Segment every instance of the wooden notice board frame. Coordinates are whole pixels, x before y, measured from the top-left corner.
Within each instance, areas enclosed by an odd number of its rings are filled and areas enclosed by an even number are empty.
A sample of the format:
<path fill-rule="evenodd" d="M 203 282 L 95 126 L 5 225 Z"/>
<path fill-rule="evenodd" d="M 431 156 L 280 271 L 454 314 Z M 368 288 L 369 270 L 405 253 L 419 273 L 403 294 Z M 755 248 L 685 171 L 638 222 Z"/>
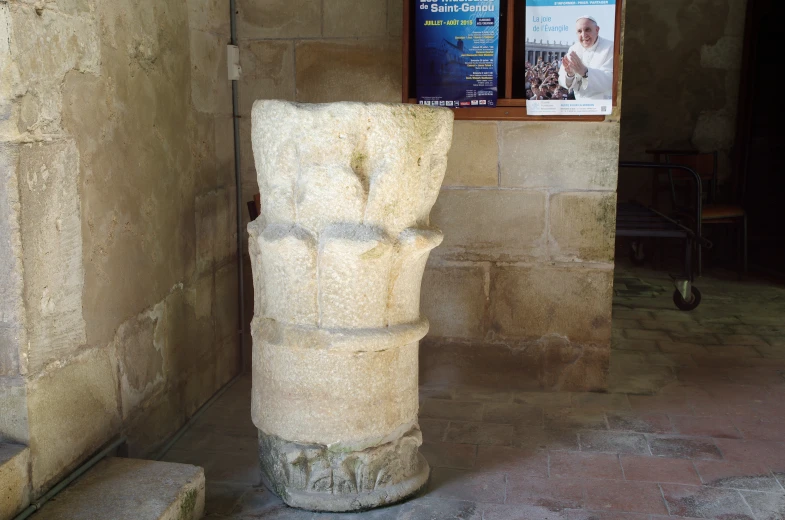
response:
<path fill-rule="evenodd" d="M 600 122 L 605 120 L 606 116 L 602 115 L 572 116 L 528 116 L 526 108 L 526 99 L 513 97 L 515 22 L 516 9 L 525 9 L 526 0 L 507 0 L 505 41 L 499 43 L 505 46 L 503 69 L 504 84 L 500 86 L 501 90 L 496 108 L 482 107 L 453 109 L 456 120 L 503 120 L 526 121 L 579 121 Z M 402 100 L 405 103 L 417 104 L 414 94 L 413 83 L 415 72 L 413 7 L 417 0 L 403 0 L 403 6 L 403 84 Z M 621 43 L 622 0 L 616 0 L 616 24 L 614 30 L 614 60 L 612 106 L 617 106 Z"/>

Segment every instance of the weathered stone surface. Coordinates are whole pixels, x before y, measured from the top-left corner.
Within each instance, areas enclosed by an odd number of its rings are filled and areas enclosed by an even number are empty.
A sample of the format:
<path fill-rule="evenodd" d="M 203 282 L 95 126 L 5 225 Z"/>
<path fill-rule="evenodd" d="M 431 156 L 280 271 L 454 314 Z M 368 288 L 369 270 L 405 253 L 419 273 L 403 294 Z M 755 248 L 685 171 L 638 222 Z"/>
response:
<path fill-rule="evenodd" d="M 207 276 L 190 287 L 176 286 L 165 300 L 164 320 L 165 346 L 164 358 L 165 362 L 166 379 L 173 382 L 187 379 L 198 367 L 212 358 L 211 354 L 215 346 L 215 326 L 211 317 L 204 314 L 206 307 L 216 305 L 212 276 Z M 212 387 L 206 391 L 213 392 Z"/>
<path fill-rule="evenodd" d="M 142 458 L 149 457 L 165 443 L 187 420 L 186 409 L 182 404 L 178 394 L 181 387 L 174 387 L 172 395 L 164 395 L 157 399 L 152 399 L 132 412 L 128 418 L 124 420 L 124 428 L 128 441 L 128 453 L 130 457 L 138 457 Z"/>
<path fill-rule="evenodd" d="M 295 100 L 294 51 L 294 41 L 270 41 L 262 40 L 260 41 L 242 41 L 240 45 L 240 57 L 242 71 L 240 97 L 240 111 L 242 115 L 249 116 L 254 101 L 260 99 Z M 245 135 L 250 135 L 250 126 L 247 126 L 248 133 Z"/>
<path fill-rule="evenodd" d="M 215 369 L 216 371 L 216 391 L 221 388 L 240 372 L 240 354 L 239 335 L 234 334 L 225 338 L 216 349 Z"/>
<path fill-rule="evenodd" d="M 9 7 L 9 49 L 14 63 L 9 76 L 2 78 L 11 82 L 5 87 L 18 96 L 28 94 L 28 114 L 19 121 L 22 132 L 30 132 L 39 137 L 44 133 L 59 134 L 62 105 L 61 90 L 62 79 L 67 72 L 73 70 L 83 73 L 95 74 L 99 71 L 101 56 L 95 17 L 82 12 L 74 16 L 54 9 L 41 9 L 40 15 L 36 6 L 16 2 Z"/>
<path fill-rule="evenodd" d="M 19 373 L 19 348 L 21 344 L 20 338 L 22 329 L 17 327 L 8 327 L 0 324 L 0 378 L 13 376 Z"/>
<path fill-rule="evenodd" d="M 725 28 L 725 34 L 728 36 L 743 36 L 746 16 L 747 1 L 743 0 L 728 0 L 728 5 L 727 18 Z"/>
<path fill-rule="evenodd" d="M 226 74 L 227 68 L 227 60 L 226 42 L 218 38 L 213 34 L 198 30 L 191 29 L 189 32 L 191 60 L 193 64 L 191 68 L 191 98 L 193 106 L 197 111 L 212 114 L 232 114 L 231 82 L 227 80 Z"/>
<path fill-rule="evenodd" d="M 352 350 L 337 352 L 329 352 L 330 338 L 320 342 L 307 336 L 289 339 L 282 333 L 281 343 L 276 345 L 260 340 L 260 328 L 254 327 L 255 346 L 253 364 L 255 379 L 251 413 L 255 424 L 266 433 L 297 442 L 331 445 L 344 443 L 349 450 L 361 445 L 373 446 L 401 426 L 416 423 L 418 403 L 417 376 L 417 342 L 401 347 L 388 340 L 387 349 L 359 354 L 355 353 L 369 343 L 366 338 L 356 337 Z M 305 347 L 299 348 L 289 346 L 296 339 Z M 273 323 L 263 326 L 273 328 Z"/>
<path fill-rule="evenodd" d="M 495 123 L 463 121 L 456 121 L 454 129 L 453 145 L 449 153 L 447 172 L 445 177 L 444 186 L 497 186 L 499 181 L 498 177 L 499 167 L 498 143 L 497 139 L 498 125 Z"/>
<path fill-rule="evenodd" d="M 742 491 L 741 493 L 745 501 L 749 506 L 753 513 L 755 518 L 761 518 L 773 520 L 780 518 L 785 514 L 785 497 L 781 492 L 768 493 L 749 491 Z"/>
<path fill-rule="evenodd" d="M 740 36 L 724 36 L 711 45 L 703 45 L 701 49 L 701 66 L 707 68 L 713 68 L 739 70 L 742 60 L 743 38 Z"/>
<path fill-rule="evenodd" d="M 80 157 L 78 175 L 82 208 L 84 291 L 83 311 L 89 345 L 109 345 L 121 324 L 164 299 L 175 284 L 190 279 L 195 263 L 194 201 L 206 176 L 213 155 L 202 141 L 212 138 L 209 127 L 193 130 L 209 121 L 209 114 L 195 111 L 190 94 L 193 66 L 205 71 L 215 64 L 191 62 L 187 2 L 173 4 L 147 0 L 119 0 L 94 3 L 91 18 L 95 19 L 100 39 L 100 74 L 67 73 L 59 82 L 63 98 L 63 130 L 75 138 Z M 231 173 L 222 171 L 222 186 Z M 195 61 L 209 57 L 194 54 Z M 133 277 L 128 273 L 144 273 Z"/>
<path fill-rule="evenodd" d="M 232 259 L 234 247 L 234 191 L 231 185 L 232 147 L 230 86 L 225 63 L 229 13 L 228 2 L 195 0 L 173 3 L 150 0 L 68 0 L 23 2 L 0 2 L 0 142 L 13 141 L 0 146 L 0 307 L 0 372 L 22 373 L 27 377 L 30 414 L 28 422 L 24 385 L 8 386 L 0 375 L 0 436 L 21 427 L 31 446 L 33 480 L 39 491 L 116 434 L 121 420 L 142 422 L 140 411 L 165 410 L 147 414 L 158 428 L 149 434 L 164 438 L 215 391 L 217 382 L 226 376 L 229 355 L 217 362 L 216 313 L 227 310 L 215 304 L 216 271 Z M 21 258 L 24 244 L 25 292 L 12 298 L 5 291 L 4 259 Z M 6 218 L 8 174 L 16 180 L 12 190 L 22 196 L 10 206 L 22 215 Z M 213 234 L 197 255 L 195 232 L 209 226 Z M 6 339 L 24 347 L 21 357 L 7 360 Z M 195 212 L 196 199 L 205 196 L 214 200 L 208 213 Z M 7 223 L 19 226 L 15 243 L 6 240 Z M 11 321 L 11 304 L 32 319 L 27 325 L 17 312 Z M 207 268 L 195 273 L 198 255 Z M 224 128 L 216 128 L 216 114 L 222 114 Z"/>
<path fill-rule="evenodd" d="M 234 121 L 231 116 L 215 116 L 213 129 L 214 133 L 213 140 L 214 144 L 213 148 L 215 152 L 215 169 L 216 187 L 225 181 L 227 172 L 233 172 L 234 168 L 234 144 L 233 125 Z"/>
<path fill-rule="evenodd" d="M 20 151 L 18 172 L 20 176 L 21 228 L 26 282 L 24 290 L 28 325 L 28 360 L 31 370 L 35 370 L 52 360 L 67 355 L 86 342 L 85 324 L 82 314 L 82 293 L 84 281 L 84 272 L 82 264 L 82 239 L 81 206 L 78 188 L 79 155 L 74 142 L 62 141 L 47 144 L 41 143 L 25 145 Z"/>
<path fill-rule="evenodd" d="M 704 150 L 709 150 L 728 149 L 733 145 L 735 131 L 734 126 L 735 114 L 729 110 L 718 110 L 716 111 L 705 111 L 701 113 L 696 122 L 692 136 L 692 141 L 697 148 Z"/>
<path fill-rule="evenodd" d="M 199 274 L 210 272 L 219 267 L 236 254 L 236 206 L 234 189 L 222 187 L 196 197 L 194 211 L 194 217 L 196 224 L 196 267 Z"/>
<path fill-rule="evenodd" d="M 12 101 L 17 94 L 21 95 L 16 84 L 19 72 L 14 63 L 11 53 L 11 13 L 8 3 L 3 3 L 0 7 L 0 111 L 3 115 L 0 119 L 0 141 L 10 140 L 19 132 L 16 127 L 19 107 Z M 6 147 L 0 144 L 0 161 L 4 161 L 2 166 L 7 167 L 5 160 Z M 4 176 L 8 175 L 8 171 L 1 170 Z"/>
<path fill-rule="evenodd" d="M 0 442 L 7 442 L 27 444 L 29 437 L 27 414 L 27 395 L 25 381 L 23 377 L 0 377 Z"/>
<path fill-rule="evenodd" d="M 488 268 L 482 265 L 473 265 L 433 265 L 428 267 L 425 272 L 422 285 L 422 314 L 427 316 L 430 324 L 429 337 L 465 338 L 480 339 L 484 337 L 487 326 L 486 311 L 488 303 L 487 284 L 489 277 Z"/>
<path fill-rule="evenodd" d="M 133 318 L 120 326 L 111 347 L 115 350 L 117 356 L 123 419 L 127 419 L 145 399 L 164 385 L 165 377 L 164 356 L 166 352 L 164 344 L 166 338 L 163 322 L 166 306 L 162 302 L 138 316 Z"/>
<path fill-rule="evenodd" d="M 23 445 L 5 444 L 0 440 L 0 519 L 4 520 L 12 518 L 29 504 L 30 497 L 29 480 L 29 449 Z"/>
<path fill-rule="evenodd" d="M 564 192 L 551 195 L 549 208 L 551 247 L 551 258 L 556 261 L 567 262 L 575 261 L 590 262 L 612 262 L 614 257 L 614 247 L 616 216 L 616 193 L 603 193 L 581 192 L 574 193 Z"/>
<path fill-rule="evenodd" d="M 225 338 L 237 337 L 239 325 L 238 292 L 237 264 L 233 262 L 224 266 L 215 273 L 215 298 L 212 309 L 201 316 L 197 307 L 197 316 L 207 320 L 212 316 L 214 320 L 216 341 L 220 344 Z"/>
<path fill-rule="evenodd" d="M 329 231 L 323 233 L 320 242 L 318 293 L 320 307 L 319 324 L 327 328 L 354 328 L 369 327 L 374 328 L 385 327 L 389 321 L 387 315 L 389 294 L 388 289 L 392 276 L 392 269 L 394 246 L 378 232 L 362 230 L 353 230 L 351 235 L 342 232 L 333 236 L 328 235 Z M 345 220 L 363 221 L 363 215 L 359 214 Z M 362 283 L 345 283 L 353 277 Z"/>
<path fill-rule="evenodd" d="M 229 7 L 226 3 L 213 0 L 187 0 L 188 12 L 188 21 L 190 28 L 208 32 L 212 32 L 224 36 L 229 34 L 230 26 L 230 14 Z"/>
<path fill-rule="evenodd" d="M 492 261 L 515 261 L 544 259 L 547 254 L 546 213 L 547 192 L 522 190 L 443 190 L 434 208 L 431 221 L 445 232 L 445 239 L 441 247 L 435 252 L 436 256 L 449 260 Z"/>
<path fill-rule="evenodd" d="M 231 287 L 231 281 L 226 279 L 226 275 L 221 276 L 223 270 L 227 269 L 231 264 L 226 264 L 214 274 L 210 273 L 194 281 L 188 286 L 183 288 L 185 293 L 186 299 L 193 309 L 194 315 L 197 320 L 208 322 L 215 317 L 213 313 L 218 310 L 223 308 L 216 304 L 217 292 Z M 232 305 L 225 305 L 231 309 Z M 228 299 L 224 300 L 228 303 Z"/>
<path fill-rule="evenodd" d="M 218 155 L 225 157 L 229 152 L 233 154 L 233 150 L 222 150 L 220 155 L 216 149 L 216 126 L 232 116 L 228 114 L 215 114 L 193 111 L 194 124 L 189 126 L 188 131 L 193 161 L 193 188 L 195 193 L 203 193 L 226 186 L 230 181 L 226 171 L 232 171 L 232 165 L 226 170 L 218 171 Z M 233 139 L 233 133 L 230 125 L 228 139 Z"/>
<path fill-rule="evenodd" d="M 23 436 L 19 427 L 20 417 L 26 417 L 27 408 L 26 401 L 18 399 L 17 385 L 11 383 L 11 377 L 20 373 L 19 352 L 24 342 L 24 314 L 22 294 L 22 275 L 21 246 L 19 232 L 19 199 L 16 180 L 15 154 L 10 146 L 0 145 L 0 443 L 5 439 L 27 438 L 25 427 Z M 25 388 L 22 383 L 22 396 Z"/>
<path fill-rule="evenodd" d="M 28 398 L 33 491 L 37 492 L 55 481 L 89 454 L 101 446 L 118 428 L 120 421 L 118 406 L 118 382 L 108 353 L 100 349 L 94 349 L 74 359 L 66 365 L 50 371 L 28 382 Z"/>
<path fill-rule="evenodd" d="M 254 142 L 255 159 L 262 196 L 263 220 L 267 226 L 275 224 L 267 234 L 271 239 L 300 233 L 361 240 L 366 238 L 362 233 L 369 233 L 368 241 L 376 228 L 387 236 L 382 239 L 398 239 L 401 234 L 427 225 L 427 216 L 437 197 L 446 167 L 446 154 L 452 138 L 451 112 L 445 109 L 425 111 L 421 106 L 348 103 L 312 105 L 260 100 L 254 107 L 252 138 Z M 351 223 L 350 218 L 358 218 L 362 229 L 354 234 L 335 223 Z M 299 122 L 288 127 L 283 124 L 287 119 Z M 294 223 L 301 231 L 288 231 Z M 323 128 L 322 132 L 314 132 L 314 128 Z"/>
<path fill-rule="evenodd" d="M 24 322 L 21 237 L 19 227 L 19 198 L 16 171 L 16 147 L 0 144 L 0 377 L 16 375 L 20 370 L 20 348 L 26 344 Z"/>
<path fill-rule="evenodd" d="M 304 102 L 360 101 L 365 102 L 401 102 L 401 39 L 363 39 L 357 40 L 302 41 L 296 45 L 296 81 L 297 87 L 296 100 Z"/>
<path fill-rule="evenodd" d="M 323 445 L 311 445 L 294 443 L 259 432 L 259 454 L 265 483 L 288 503 L 305 509 L 336 511 L 361 510 L 395 503 L 423 487 L 428 480 L 429 470 L 428 464 L 417 449 L 422 443 L 422 435 L 416 427 L 397 439 L 364 450 L 348 452 Z"/>
<path fill-rule="evenodd" d="M 51 520 L 91 520 L 99 518 L 109 518 L 121 520 L 198 520 L 204 515 L 205 487 L 204 469 L 184 464 L 120 458 L 111 458 L 102 461 L 76 482 L 60 493 L 56 500 L 48 502 L 38 515 Z"/>
<path fill-rule="evenodd" d="M 447 386 L 497 387 L 522 391 L 546 390 L 555 391 L 603 391 L 607 389 L 610 354 L 610 348 L 570 343 L 558 337 L 550 337 L 535 341 L 520 341 L 501 343 L 474 344 L 466 342 L 424 341 L 420 353 L 420 385 Z"/>
<path fill-rule="evenodd" d="M 366 0 L 359 2 L 352 0 L 324 0 L 324 17 L 323 37 L 360 37 L 377 36 L 385 33 L 387 20 L 387 0 Z"/>
<path fill-rule="evenodd" d="M 240 148 L 241 157 L 240 159 L 243 193 L 254 194 L 260 193 L 259 189 L 251 139 L 251 122 L 250 117 L 244 117 L 239 121 L 241 150 Z"/>
<path fill-rule="evenodd" d="M 533 339 L 551 336 L 560 336 L 572 343 L 583 344 L 587 343 L 610 346 L 612 285 L 612 271 L 582 268 L 542 267 L 500 267 L 492 271 L 490 295 L 492 328 L 502 337 L 519 337 Z"/>
<path fill-rule="evenodd" d="M 429 227 L 428 216 L 443 180 L 452 133 L 452 112 L 417 106 L 350 103 L 303 105 L 278 101 L 259 101 L 254 105 L 252 136 L 258 181 L 262 198 L 262 216 L 248 226 L 255 295 L 252 419 L 260 432 L 262 469 L 271 486 L 288 504 L 309 509 L 348 511 L 384 505 L 413 493 L 427 481 L 428 465 L 416 451 L 422 440 L 417 425 L 417 344 L 427 331 L 427 322 L 420 317 L 420 286 L 428 253 L 442 241 L 441 233 Z"/>
<path fill-rule="evenodd" d="M 500 143 L 501 185 L 510 187 L 571 189 L 578 190 L 615 190 L 617 181 L 619 146 L 619 125 L 603 123 L 584 123 L 578 124 L 554 122 L 501 122 L 500 127 Z"/>
<path fill-rule="evenodd" d="M 403 2 L 396 0 L 388 0 L 387 9 L 387 24 L 388 34 L 393 37 L 402 37 L 403 29 Z"/>
<path fill-rule="evenodd" d="M 732 162 L 729 158 L 735 131 L 735 113 L 738 102 L 738 88 L 741 78 L 741 41 L 743 37 L 747 0 L 717 0 L 710 11 L 701 10 L 701 0 L 685 0 L 675 9 L 663 12 L 656 0 L 645 0 L 626 6 L 624 53 L 635 58 L 624 63 L 624 123 L 621 129 L 622 157 L 631 160 L 647 160 L 652 158 L 644 151 L 654 148 L 665 149 L 700 148 L 706 151 L 718 150 L 720 158 L 719 176 L 722 182 L 730 175 Z M 627 200 L 633 196 L 645 202 L 651 197 L 651 177 L 631 172 L 620 176 L 619 188 L 620 200 Z M 729 139 L 696 142 L 693 137 L 704 136 L 709 130 Z M 658 57 L 660 53 L 651 43 L 661 39 L 669 50 L 667 57 Z M 713 86 L 706 90 L 691 81 L 691 77 L 700 77 Z M 650 68 L 644 64 L 657 59 L 657 78 L 653 82 Z M 669 27 L 665 36 L 661 31 L 663 25 Z M 656 104 L 650 103 L 653 96 L 660 101 Z"/>
<path fill-rule="evenodd" d="M 204 362 L 200 363 L 195 363 L 188 373 L 182 374 L 180 382 L 180 405 L 187 417 L 190 416 L 196 412 L 218 389 L 216 381 L 216 368 L 215 353 L 211 350 L 204 355 Z"/>
<path fill-rule="evenodd" d="M 702 486 L 686 486 L 671 484 L 662 484 L 660 488 L 667 505 L 668 509 L 673 516 L 693 518 L 714 518 L 718 517 L 748 519 L 752 518 L 750 507 L 744 502 L 748 492 L 742 493 L 735 490 L 728 490 Z M 754 518 L 772 519 L 778 517 L 765 515 L 763 511 L 757 510 Z"/>
<path fill-rule="evenodd" d="M 263 2 L 252 0 L 238 0 L 238 32 L 248 39 L 315 37 L 321 35 L 321 2 L 316 2 L 312 0 L 275 0 Z"/>

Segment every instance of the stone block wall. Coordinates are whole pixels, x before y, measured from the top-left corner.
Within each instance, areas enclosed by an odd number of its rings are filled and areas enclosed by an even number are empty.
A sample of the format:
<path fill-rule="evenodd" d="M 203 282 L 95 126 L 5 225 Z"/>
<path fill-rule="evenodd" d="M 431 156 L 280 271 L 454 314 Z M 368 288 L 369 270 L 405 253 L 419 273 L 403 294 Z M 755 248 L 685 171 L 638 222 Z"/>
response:
<path fill-rule="evenodd" d="M 0 439 L 29 445 L 32 495 L 39 495 L 116 434 L 126 434 L 132 456 L 151 453 L 239 370 L 231 86 L 226 77 L 226 45 L 229 39 L 229 1 L 195 0 L 162 3 L 154 0 L 0 1 Z"/>
<path fill-rule="evenodd" d="M 444 185 L 431 219 L 445 234 L 445 242 L 432 253 L 422 290 L 423 313 L 431 322 L 430 342 L 423 343 L 423 377 L 426 382 L 457 381 L 478 385 L 492 374 L 501 378 L 500 368 L 511 377 L 508 384 L 520 388 L 603 389 L 606 384 L 610 338 L 618 123 L 535 122 L 458 122 Z M 466 370 L 447 374 L 438 365 L 460 365 L 471 358 Z M 508 359 L 497 367 L 493 359 Z"/>
<path fill-rule="evenodd" d="M 619 129 L 618 111 L 604 123 L 542 122 L 456 122 L 453 145 L 443 189 L 431 215 L 432 223 L 444 230 L 445 242 L 432 253 L 422 286 L 422 313 L 430 320 L 431 330 L 421 349 L 421 384 L 475 383 L 507 377 L 509 384 L 524 388 L 605 389 L 608 368 Z M 242 74 L 241 86 L 243 187 L 246 195 L 258 192 L 250 142 L 250 110 L 254 99 L 281 99 L 308 102 L 356 101 L 401 102 L 402 0 L 327 0 L 323 2 L 238 0 Z"/>

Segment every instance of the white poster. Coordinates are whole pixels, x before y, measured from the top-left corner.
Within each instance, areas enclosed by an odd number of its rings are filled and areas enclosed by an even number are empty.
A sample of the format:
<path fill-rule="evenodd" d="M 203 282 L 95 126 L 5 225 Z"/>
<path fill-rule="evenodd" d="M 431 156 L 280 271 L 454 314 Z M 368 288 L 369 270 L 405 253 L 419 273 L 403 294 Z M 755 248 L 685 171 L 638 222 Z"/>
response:
<path fill-rule="evenodd" d="M 527 0 L 526 17 L 526 87 L 527 111 L 529 115 L 594 115 L 611 114 L 612 108 L 616 0 Z"/>

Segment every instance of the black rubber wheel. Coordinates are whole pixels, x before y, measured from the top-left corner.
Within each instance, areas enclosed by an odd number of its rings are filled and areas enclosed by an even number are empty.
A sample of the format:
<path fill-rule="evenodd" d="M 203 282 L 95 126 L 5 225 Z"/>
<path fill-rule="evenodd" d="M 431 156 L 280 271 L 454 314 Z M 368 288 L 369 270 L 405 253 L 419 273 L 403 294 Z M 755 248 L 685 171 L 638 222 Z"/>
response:
<path fill-rule="evenodd" d="M 632 245 L 630 246 L 629 257 L 631 262 L 636 266 L 642 266 L 645 261 L 645 254 L 638 255 L 638 249 Z"/>
<path fill-rule="evenodd" d="M 698 307 L 701 302 L 702 297 L 701 293 L 694 285 L 691 289 L 692 295 L 691 301 L 686 301 L 682 298 L 681 293 L 677 290 L 674 291 L 673 296 L 673 300 L 675 304 L 680 310 L 685 311 L 691 311 Z"/>

